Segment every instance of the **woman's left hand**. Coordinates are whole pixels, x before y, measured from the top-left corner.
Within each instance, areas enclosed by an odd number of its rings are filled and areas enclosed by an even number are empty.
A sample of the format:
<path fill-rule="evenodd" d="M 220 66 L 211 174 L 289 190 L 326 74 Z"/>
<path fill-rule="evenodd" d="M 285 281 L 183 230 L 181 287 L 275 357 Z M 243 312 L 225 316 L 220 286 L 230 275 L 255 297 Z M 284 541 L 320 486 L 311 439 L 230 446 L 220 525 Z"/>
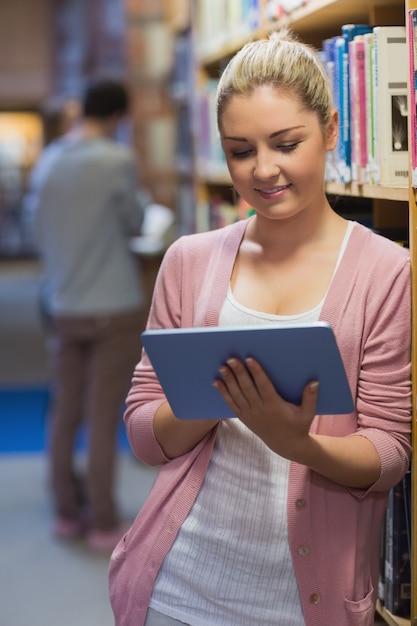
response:
<path fill-rule="evenodd" d="M 251 358 L 241 361 L 232 357 L 219 371 L 221 378 L 213 383 L 236 416 L 273 451 L 283 457 L 304 465 L 335 482 L 353 488 L 368 488 L 380 477 L 381 465 L 378 453 L 372 442 L 358 433 L 342 436 L 311 434 L 310 428 L 315 415 L 318 387 L 317 381 L 312 381 L 304 388 L 300 405 L 295 405 L 284 400 L 277 392 L 269 377 L 258 362 Z"/>
<path fill-rule="evenodd" d="M 309 444 L 309 430 L 315 415 L 318 387 L 317 381 L 311 381 L 304 389 L 300 406 L 286 401 L 277 392 L 269 377 L 259 363 L 251 357 L 243 361 L 231 357 L 219 370 L 221 377 L 213 383 L 235 415 L 253 432 L 264 441 L 266 445 L 278 454 L 288 459 L 296 461 L 304 457 L 305 449 Z"/>

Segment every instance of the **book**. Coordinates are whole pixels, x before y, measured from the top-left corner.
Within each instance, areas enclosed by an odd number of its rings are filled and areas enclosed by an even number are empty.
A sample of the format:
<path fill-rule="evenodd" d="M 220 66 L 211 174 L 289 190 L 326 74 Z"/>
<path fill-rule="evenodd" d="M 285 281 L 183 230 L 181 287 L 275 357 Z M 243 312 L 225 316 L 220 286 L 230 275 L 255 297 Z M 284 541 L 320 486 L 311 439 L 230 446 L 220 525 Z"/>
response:
<path fill-rule="evenodd" d="M 267 0 L 265 7 L 265 15 L 266 21 L 275 21 L 281 19 L 285 14 L 284 9 L 281 4 L 280 0 Z"/>
<path fill-rule="evenodd" d="M 322 50 L 320 54 L 320 57 L 326 73 L 330 89 L 331 89 L 334 105 L 338 110 L 339 96 L 339 80 L 338 69 L 336 66 L 336 44 L 338 37 L 336 36 L 326 39 L 322 43 Z M 338 153 L 339 143 L 333 152 L 327 156 L 329 157 L 326 161 L 326 167 L 325 178 L 327 182 L 340 179 L 340 175 L 337 169 L 337 165 L 339 161 Z"/>
<path fill-rule="evenodd" d="M 238 221 L 239 217 L 237 207 L 226 200 L 216 193 L 209 198 L 209 226 L 210 230 L 216 229 Z"/>
<path fill-rule="evenodd" d="M 376 169 L 375 174 L 376 180 L 380 185 L 395 186 L 406 186 L 408 182 L 408 66 L 408 52 L 405 26 L 378 26 L 373 29 L 374 35 L 374 118 L 378 120 L 377 129 L 375 136 L 375 159 Z"/>
<path fill-rule="evenodd" d="M 367 128 L 366 105 L 367 100 L 365 70 L 365 44 L 364 35 L 356 35 L 353 40 L 348 43 L 349 53 L 350 79 L 350 104 L 351 148 L 351 160 L 352 180 L 360 184 L 367 182 L 367 162 L 368 158 L 367 141 Z"/>
<path fill-rule="evenodd" d="M 260 28 L 261 24 L 261 0 L 241 0 L 242 4 L 242 13 L 243 17 L 248 33 L 252 33 L 256 29 Z"/>
<path fill-rule="evenodd" d="M 198 157 L 200 167 L 204 170 L 205 174 L 225 173 L 227 169 L 225 157 L 221 145 L 219 133 L 217 125 L 216 108 L 216 102 L 217 78 L 208 78 L 201 86 L 199 93 L 199 101 L 198 112 L 199 116 Z"/>
<path fill-rule="evenodd" d="M 338 112 L 339 124 L 339 134 L 336 152 L 337 161 L 336 162 L 336 167 L 339 177 L 342 182 L 347 183 L 351 181 L 350 169 L 347 165 L 347 161 L 346 148 L 348 144 L 348 139 L 347 135 L 348 127 L 343 123 L 344 117 L 344 111 L 348 109 L 348 92 L 344 87 L 344 74 L 346 73 L 344 56 L 345 46 L 345 39 L 341 36 L 337 36 L 335 43 L 334 79 L 338 86 L 337 91 L 337 100 L 334 92 L 335 101 L 334 103 Z"/>
<path fill-rule="evenodd" d="M 373 76 L 374 68 L 373 64 L 374 50 L 374 32 L 364 34 L 365 50 L 365 59 L 366 105 L 367 153 L 367 172 L 366 177 L 368 182 L 372 184 L 376 183 L 375 176 L 375 128 L 374 109 Z"/>
<path fill-rule="evenodd" d="M 350 179 L 353 181 L 357 181 L 357 177 L 356 134 L 355 122 L 356 120 L 355 109 L 356 89 L 355 64 L 353 40 L 348 42 L 348 57 L 349 79 L 348 87 L 349 99 L 349 136 L 350 164 Z"/>
<path fill-rule="evenodd" d="M 409 470 L 404 477 L 395 487 L 391 489 L 388 498 L 386 513 L 385 542 L 385 591 L 384 604 L 388 611 L 400 617 L 409 617 L 411 609 L 411 547 L 410 530 L 411 520 L 410 516 L 411 500 L 411 473 Z"/>
<path fill-rule="evenodd" d="M 202 0 L 196 3 L 196 26 L 198 35 L 196 41 L 198 48 L 200 54 L 205 54 L 210 55 L 226 44 L 230 37 L 228 29 L 228 4 L 222 0 Z"/>
<path fill-rule="evenodd" d="M 409 55 L 409 104 L 410 126 L 410 147 L 411 181 L 412 187 L 417 188 L 417 113 L 416 109 L 417 105 L 417 9 L 410 9 L 407 16 Z"/>
<path fill-rule="evenodd" d="M 349 56 L 349 41 L 352 41 L 356 35 L 361 35 L 372 31 L 372 27 L 366 24 L 353 24 L 349 23 L 342 26 L 341 33 L 343 44 L 342 49 L 338 51 L 338 55 L 342 54 L 342 79 L 340 85 L 340 101 L 342 105 L 341 114 L 340 127 L 342 136 L 341 149 L 340 169 L 345 183 L 351 182 L 351 131 L 350 122 L 351 118 L 350 111 L 350 91 L 349 87 L 350 79 Z"/>
<path fill-rule="evenodd" d="M 379 571 L 378 582 L 377 595 L 378 599 L 382 606 L 386 605 L 385 604 L 385 564 L 386 542 L 387 515 L 386 512 L 385 514 L 381 530 L 379 546 Z"/>

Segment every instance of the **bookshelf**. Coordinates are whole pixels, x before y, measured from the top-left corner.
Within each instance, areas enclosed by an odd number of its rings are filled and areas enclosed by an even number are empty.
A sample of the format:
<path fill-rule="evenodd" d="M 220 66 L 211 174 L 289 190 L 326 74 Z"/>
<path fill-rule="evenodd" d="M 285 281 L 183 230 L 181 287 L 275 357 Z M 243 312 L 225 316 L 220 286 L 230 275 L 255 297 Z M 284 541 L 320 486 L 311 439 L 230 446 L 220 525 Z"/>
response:
<path fill-rule="evenodd" d="M 412 323 L 413 340 L 412 351 L 413 375 L 413 450 L 415 450 L 417 445 L 417 419 L 416 396 L 415 392 L 417 381 L 417 357 L 416 348 L 417 326 L 417 292 L 416 279 L 417 257 L 417 190 L 409 183 L 409 218 L 410 240 L 410 250 L 413 280 L 412 299 L 413 318 Z M 412 546 L 417 546 L 417 463 L 413 462 L 411 469 L 411 491 L 412 503 L 411 507 L 412 517 Z M 411 550 L 411 588 L 412 592 L 411 605 L 411 626 L 417 626 L 417 552 L 415 548 Z M 405 0 L 405 10 L 417 9 L 417 0 Z M 409 117 L 409 139 L 416 131 L 411 114 Z M 410 94 L 413 87 L 410 80 L 409 85 Z M 411 155 L 409 155 L 410 169 L 411 171 Z"/>
<path fill-rule="evenodd" d="M 248 3 L 243 1 L 239 4 L 246 7 L 246 11 L 240 11 L 238 0 L 178 0 L 176 10 L 171 12 L 169 18 L 177 34 L 190 33 L 194 79 L 185 96 L 190 113 L 189 126 L 193 145 L 188 179 L 192 181 L 195 210 L 194 230 L 205 230 L 211 228 L 209 206 L 212 201 L 217 205 L 225 202 L 237 208 L 225 162 L 209 153 L 204 143 L 208 129 L 203 129 L 202 107 L 208 116 L 217 77 L 230 57 L 248 40 L 265 36 L 274 29 L 289 26 L 304 40 L 321 49 L 324 40 L 340 33 L 341 25 L 349 23 L 361 23 L 376 26 L 406 25 L 407 10 L 417 8 L 417 0 L 307 0 L 293 3 L 299 7 L 286 14 L 278 11 L 279 2 L 264 0 Z M 345 183 L 332 180 L 327 183 L 328 195 L 347 199 L 348 203 L 365 201 L 370 208 L 371 217 L 375 223 L 380 222 L 387 230 L 402 228 L 407 231 L 414 276 L 417 265 L 417 211 L 416 192 L 410 185 L 410 175 L 402 185 L 385 186 L 380 184 L 351 182 Z M 390 626 L 417 626 L 417 597 L 416 593 L 417 549 L 412 552 L 411 618 L 399 617 L 391 614 L 378 602 L 377 613 Z M 412 504 L 417 502 L 417 463 L 412 466 Z M 412 539 L 417 545 L 417 511 L 415 503 L 412 518 Z M 413 400 L 413 446 L 417 444 L 416 408 Z M 417 373 L 417 356 L 413 346 L 413 379 L 414 389 Z M 413 285 L 413 310 L 417 312 L 417 288 Z M 413 316 L 413 337 L 417 337 L 417 314 Z M 408 140 L 411 136 L 411 123 L 409 114 Z M 256 11 L 248 11 L 248 5 L 258 7 Z M 277 14 L 276 19 L 271 19 L 272 7 Z"/>
<path fill-rule="evenodd" d="M 324 40 L 340 33 L 341 25 L 347 23 L 363 23 L 377 25 L 405 25 L 405 6 L 403 0 L 354 0 L 348 3 L 338 0 L 309 0 L 293 11 L 274 20 L 269 19 L 271 2 L 260 0 L 257 19 L 253 16 L 237 15 L 238 25 L 233 25 L 233 14 L 236 19 L 236 2 L 223 3 L 201 0 L 193 4 L 193 21 L 196 41 L 198 102 L 196 115 L 200 124 L 200 135 L 197 139 L 196 162 L 196 220 L 197 230 L 205 230 L 214 226 L 210 213 L 210 199 L 220 196 L 233 203 L 230 178 L 218 144 L 212 136 L 215 123 L 209 111 L 219 73 L 229 58 L 249 39 L 262 37 L 272 30 L 288 25 L 304 40 L 321 49 Z M 346 197 L 368 199 L 368 214 L 365 219 L 374 221 L 375 214 L 381 201 L 408 202 L 407 178 L 405 177 L 400 185 L 385 187 L 373 184 L 342 184 L 332 181 L 328 185 L 329 195 Z M 394 206 L 390 217 L 386 211 L 384 226 L 388 228 L 399 228 L 398 216 Z M 408 215 L 404 216 L 401 226 L 408 229 Z M 215 13 L 219 14 L 224 18 L 223 25 Z M 210 11 L 211 19 L 207 27 L 207 16 Z M 230 11 L 224 8 L 225 3 L 230 5 Z M 204 125 L 209 128 L 201 132 Z"/>

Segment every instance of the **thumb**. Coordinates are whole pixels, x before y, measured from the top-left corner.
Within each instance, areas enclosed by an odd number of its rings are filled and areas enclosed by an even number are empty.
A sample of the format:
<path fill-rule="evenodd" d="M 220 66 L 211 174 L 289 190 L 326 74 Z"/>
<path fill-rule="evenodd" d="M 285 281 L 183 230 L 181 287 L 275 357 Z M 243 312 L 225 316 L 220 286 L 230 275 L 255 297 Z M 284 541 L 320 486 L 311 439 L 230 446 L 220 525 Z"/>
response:
<path fill-rule="evenodd" d="M 305 415 L 309 415 L 314 416 L 316 413 L 317 395 L 318 397 L 319 381 L 312 381 L 306 385 L 303 391 L 301 406 Z"/>

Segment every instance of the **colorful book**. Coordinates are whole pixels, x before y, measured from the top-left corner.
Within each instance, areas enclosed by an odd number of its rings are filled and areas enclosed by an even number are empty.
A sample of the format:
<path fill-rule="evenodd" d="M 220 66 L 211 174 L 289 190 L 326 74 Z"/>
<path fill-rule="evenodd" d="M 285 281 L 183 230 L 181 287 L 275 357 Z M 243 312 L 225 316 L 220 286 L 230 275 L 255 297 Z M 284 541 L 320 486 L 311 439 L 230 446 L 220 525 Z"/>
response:
<path fill-rule="evenodd" d="M 372 32 L 372 27 L 365 24 L 344 24 L 341 29 L 341 33 L 344 44 L 342 53 L 343 65 L 343 75 L 340 87 L 340 101 L 343 105 L 342 112 L 342 117 L 340 121 L 340 127 L 342 135 L 343 146 L 341 148 L 343 159 L 341 163 L 341 171 L 346 183 L 351 181 L 351 133 L 350 122 L 351 118 L 350 111 L 350 93 L 349 89 L 350 79 L 349 56 L 349 41 L 353 40 L 355 36 L 364 34 L 368 32 Z"/>
<path fill-rule="evenodd" d="M 350 158 L 351 180 L 355 182 L 358 180 L 357 163 L 357 145 L 356 138 L 357 138 L 355 125 L 357 112 L 355 108 L 356 98 L 357 80 L 355 74 L 356 69 L 354 44 L 353 40 L 348 42 L 348 56 L 349 78 L 349 107 L 350 151 Z"/>
<path fill-rule="evenodd" d="M 408 53 L 409 57 L 409 104 L 410 126 L 410 159 L 412 171 L 411 174 L 411 184 L 415 189 L 417 186 L 417 99 L 417 9 L 411 9 L 408 13 L 408 41 L 409 49 Z"/>
<path fill-rule="evenodd" d="M 411 473 L 409 470 L 402 480 L 390 491 L 386 510 L 385 581 L 385 595 L 384 604 L 388 611 L 397 616 L 409 618 L 411 609 L 411 568 L 410 515 L 411 497 L 410 493 L 411 483 Z"/>
<path fill-rule="evenodd" d="M 351 179 L 350 167 L 347 167 L 347 161 L 346 148 L 348 144 L 348 135 L 347 137 L 348 127 L 343 123 L 344 117 L 344 112 L 348 107 L 348 92 L 344 87 L 345 61 L 344 57 L 345 45 L 345 40 L 342 36 L 338 36 L 335 43 L 335 80 L 338 84 L 337 95 L 337 100 L 335 100 L 335 106 L 338 110 L 339 122 L 339 133 L 337 149 L 337 171 L 341 181 L 347 184 Z"/>
<path fill-rule="evenodd" d="M 382 606 L 386 605 L 385 604 L 385 571 L 386 567 L 385 563 L 386 545 L 386 539 L 387 517 L 387 513 L 386 511 L 384 518 L 381 531 L 379 546 L 379 572 L 377 594 L 378 599 Z"/>
<path fill-rule="evenodd" d="M 404 26 L 376 26 L 374 30 L 374 116 L 378 121 L 378 128 L 375 137 L 375 147 L 376 179 L 379 184 L 390 186 L 406 186 L 408 182 L 408 53 L 406 38 L 406 30 Z"/>
<path fill-rule="evenodd" d="M 261 26 L 261 0 L 241 0 L 242 4 L 242 15 L 244 16 L 244 20 L 250 32 L 257 29 Z"/>
<path fill-rule="evenodd" d="M 367 143 L 367 129 L 366 106 L 367 97 L 366 90 L 365 63 L 365 44 L 364 35 L 356 35 L 353 40 L 349 42 L 349 51 L 351 102 L 351 148 L 352 180 L 360 184 L 367 182 L 367 162 L 368 158 Z"/>
<path fill-rule="evenodd" d="M 374 70 L 373 63 L 374 39 L 374 33 L 368 33 L 364 35 L 365 47 L 365 70 L 366 92 L 366 109 L 367 131 L 367 181 L 372 184 L 376 182 L 375 177 L 375 154 L 374 150 L 375 132 L 374 105 L 373 98 L 374 98 L 373 89 L 373 74 Z"/>
<path fill-rule="evenodd" d="M 267 22 L 271 22 L 276 21 L 282 18 L 285 14 L 284 8 L 282 6 L 280 0 L 267 0 L 265 6 L 265 17 Z"/>
<path fill-rule="evenodd" d="M 337 36 L 323 40 L 322 45 L 321 58 L 332 94 L 335 107 L 338 108 L 339 92 L 339 85 L 338 76 L 336 68 L 336 42 L 338 38 Z M 326 181 L 339 180 L 340 176 L 337 171 L 338 157 L 338 145 L 329 157 L 326 162 L 326 170 L 325 177 Z"/>

